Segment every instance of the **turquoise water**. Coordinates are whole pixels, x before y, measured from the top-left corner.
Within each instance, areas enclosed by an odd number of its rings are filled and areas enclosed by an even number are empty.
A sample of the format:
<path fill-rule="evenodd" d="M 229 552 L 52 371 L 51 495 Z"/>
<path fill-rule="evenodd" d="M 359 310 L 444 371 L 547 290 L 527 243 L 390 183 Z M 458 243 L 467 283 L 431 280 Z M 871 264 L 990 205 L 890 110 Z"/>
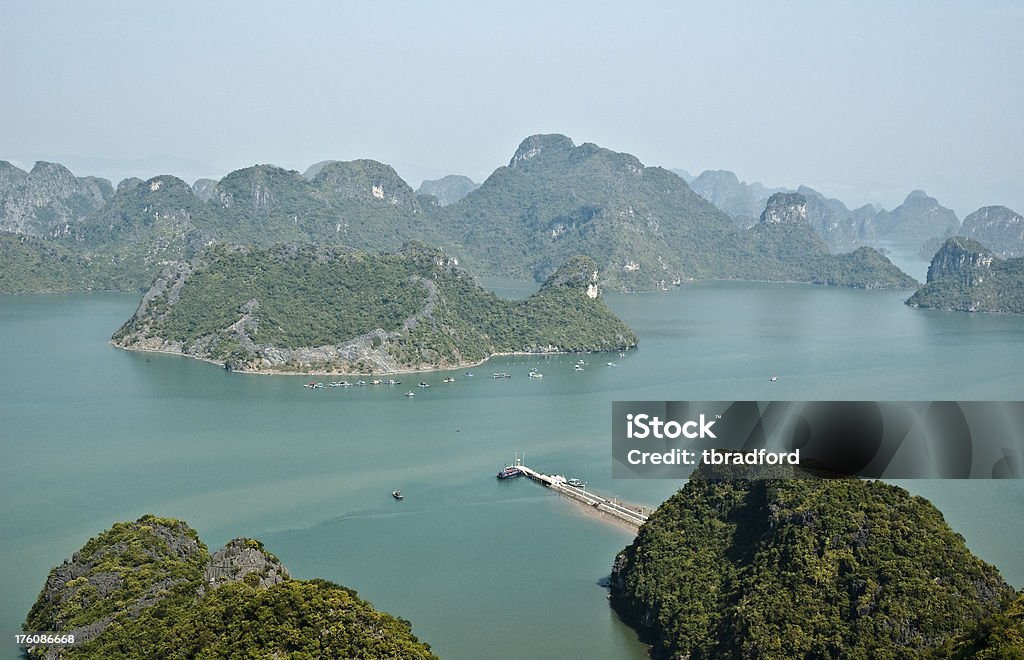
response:
<path fill-rule="evenodd" d="M 50 569 L 111 523 L 152 513 L 186 519 L 212 548 L 240 535 L 259 537 L 299 577 L 321 576 L 355 588 L 376 606 L 413 621 L 415 632 L 445 658 L 518 657 L 645 658 L 644 648 L 610 611 L 599 580 L 608 575 L 614 555 L 632 536 L 527 481 L 500 482 L 492 475 L 518 451 L 537 468 L 583 478 L 595 490 L 654 507 L 681 484 L 667 481 L 610 479 L 610 402 L 619 399 L 1024 399 L 1024 318 L 912 310 L 901 303 L 908 292 L 872 292 L 777 284 L 703 283 L 660 294 L 605 296 L 610 305 L 637 331 L 642 345 L 624 357 L 593 355 L 583 373 L 571 370 L 577 356 L 499 358 L 443 385 L 444 372 L 406 377 L 403 386 L 308 390 L 300 386 L 309 378 L 244 375 L 180 357 L 125 352 L 107 345 L 108 337 L 137 305 L 137 297 L 109 294 L 0 297 L 0 440 L 5 460 L 0 463 L 0 608 L 1 656 L 14 656 L 11 640 Z M 934 501 L 977 554 L 998 566 L 1012 585 L 1024 586 L 1022 482 L 914 482 L 902 484 Z M 529 285 L 490 283 L 510 296 L 529 292 Z M 433 385 L 410 399 L 401 395 L 422 378 Z M 491 371 L 510 371 L 513 379 L 492 380 Z M 531 367 L 543 371 L 544 379 L 527 379 Z M 400 503 L 389 495 L 397 487 L 407 495 Z"/>

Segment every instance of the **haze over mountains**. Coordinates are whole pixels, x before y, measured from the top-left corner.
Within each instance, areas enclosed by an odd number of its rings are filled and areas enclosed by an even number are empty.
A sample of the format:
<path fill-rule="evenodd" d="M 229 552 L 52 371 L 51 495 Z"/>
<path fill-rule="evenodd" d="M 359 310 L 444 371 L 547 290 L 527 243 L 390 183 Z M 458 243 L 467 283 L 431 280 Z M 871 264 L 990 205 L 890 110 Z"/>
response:
<path fill-rule="evenodd" d="M 877 252 L 855 249 L 895 240 L 942 240 L 960 230 L 955 214 L 921 191 L 912 191 L 903 204 L 889 212 L 869 205 L 853 210 L 802 185 L 792 197 L 778 198 L 767 217 L 764 213 L 777 189 L 741 182 L 729 171 L 705 172 L 692 179 L 692 187 L 672 171 L 646 166 L 633 156 L 552 134 L 526 137 L 505 167 L 499 167 L 480 185 L 457 175 L 423 183 L 418 194 L 388 165 L 371 160 L 321 161 L 301 173 L 270 165 L 257 165 L 229 173 L 219 181 L 200 179 L 193 186 L 171 175 L 121 181 L 116 188 L 96 177 L 77 177 L 58 164 L 39 163 L 29 173 L 0 160 L 0 253 L 5 263 L 0 279 L 4 291 L 108 289 L 145 289 L 165 267 L 194 256 L 212 241 L 266 246 L 278 243 L 339 244 L 362 250 L 391 251 L 412 240 L 439 247 L 478 274 L 545 280 L 565 260 L 579 253 L 594 257 L 605 287 L 621 290 L 663 289 L 688 280 L 714 278 L 798 281 L 865 287 L 911 287 L 915 284 Z M 987 213 L 983 231 L 990 242 L 1020 227 L 1012 211 Z"/>

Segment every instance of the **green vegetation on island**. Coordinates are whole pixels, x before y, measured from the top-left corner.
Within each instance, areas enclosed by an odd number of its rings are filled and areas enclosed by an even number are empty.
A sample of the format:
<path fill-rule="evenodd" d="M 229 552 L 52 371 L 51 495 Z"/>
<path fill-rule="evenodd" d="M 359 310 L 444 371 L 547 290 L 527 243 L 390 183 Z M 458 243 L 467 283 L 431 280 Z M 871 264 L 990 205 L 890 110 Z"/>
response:
<path fill-rule="evenodd" d="M 536 294 L 523 301 L 505 301 L 481 288 L 456 260 L 435 249 L 412 244 L 399 253 L 371 254 L 339 248 L 285 245 L 268 248 L 242 248 L 214 244 L 194 263 L 175 266 L 156 281 L 135 314 L 113 337 L 114 344 L 127 348 L 173 352 L 223 363 L 230 369 L 284 372 L 384 373 L 474 364 L 501 352 L 571 352 L 621 350 L 636 345 L 636 337 L 607 307 L 598 295 L 596 266 L 587 256 L 570 259 Z"/>
<path fill-rule="evenodd" d="M 633 156 L 586 144 L 578 146 L 563 135 L 533 135 L 522 142 L 508 166 L 498 168 L 481 186 L 449 204 L 430 196 L 418 196 L 390 166 L 371 160 L 324 161 L 303 174 L 271 165 L 257 165 L 229 173 L 221 181 L 201 180 L 193 187 L 170 175 L 121 181 L 115 193 L 105 181 L 74 177 L 62 167 L 42 163 L 29 174 L 0 161 L 0 215 L 0 229 L 39 240 L 29 247 L 39 263 L 65 253 L 82 265 L 70 271 L 59 266 L 30 269 L 13 260 L 0 262 L 0 292 L 145 288 L 167 265 L 197 257 L 208 244 L 222 242 L 265 247 L 279 243 L 338 245 L 371 252 L 394 250 L 411 240 L 439 247 L 477 273 L 544 280 L 572 255 L 590 254 L 601 273 L 600 285 L 620 290 L 663 289 L 693 279 L 746 279 L 811 282 L 848 286 L 912 286 L 909 279 L 880 255 L 851 264 L 835 260 L 803 215 L 799 230 L 738 226 L 667 169 L 645 166 Z"/>
<path fill-rule="evenodd" d="M 29 653 L 34 657 L 98 658 L 127 657 L 178 658 L 211 657 L 376 658 L 435 658 L 429 647 L 413 636 L 409 622 L 377 611 L 350 589 L 322 580 L 292 580 L 276 558 L 254 539 L 236 539 L 212 556 L 195 531 L 182 521 L 145 516 L 132 523 L 119 523 L 90 541 L 69 560 L 54 568 L 24 624 L 25 631 L 50 631 L 75 635 L 76 645 L 63 649 L 36 647 Z"/>
<path fill-rule="evenodd" d="M 975 623 L 1003 612 L 1015 595 L 995 568 L 974 557 L 932 504 L 895 486 L 873 481 L 800 479 L 728 480 L 703 467 L 650 517 L 633 543 L 617 556 L 611 580 L 613 606 L 652 646 L 652 655 L 661 658 L 895 658 L 914 657 L 974 628 Z"/>
<path fill-rule="evenodd" d="M 957 236 L 947 240 L 935 254 L 928 271 L 927 283 L 906 301 L 910 306 L 956 311 L 1024 314 L 1024 257 L 1001 260 L 975 240 Z"/>

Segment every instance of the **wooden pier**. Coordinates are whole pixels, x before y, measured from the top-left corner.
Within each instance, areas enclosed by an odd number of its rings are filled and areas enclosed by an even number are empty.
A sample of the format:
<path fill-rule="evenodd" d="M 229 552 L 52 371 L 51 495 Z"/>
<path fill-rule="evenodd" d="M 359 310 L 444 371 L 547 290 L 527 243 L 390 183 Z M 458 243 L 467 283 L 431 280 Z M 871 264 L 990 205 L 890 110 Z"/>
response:
<path fill-rule="evenodd" d="M 621 502 L 617 498 L 610 499 L 586 490 L 585 486 L 571 486 L 565 477 L 558 475 L 548 475 L 527 467 L 517 460 L 515 466 L 528 478 L 544 485 L 554 491 L 585 506 L 590 507 L 597 511 L 608 515 L 637 529 L 647 520 L 649 510 L 644 507 Z"/>

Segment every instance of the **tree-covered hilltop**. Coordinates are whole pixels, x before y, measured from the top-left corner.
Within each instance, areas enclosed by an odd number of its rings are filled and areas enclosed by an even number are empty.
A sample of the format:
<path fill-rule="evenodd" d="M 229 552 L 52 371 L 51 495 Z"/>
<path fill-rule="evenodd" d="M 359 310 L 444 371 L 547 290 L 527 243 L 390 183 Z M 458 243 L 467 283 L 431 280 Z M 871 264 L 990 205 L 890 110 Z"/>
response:
<path fill-rule="evenodd" d="M 619 350 L 636 345 L 636 336 L 607 307 L 598 295 L 596 266 L 587 256 L 570 259 L 536 294 L 523 301 L 506 301 L 482 289 L 456 261 L 438 250 L 412 244 L 401 252 L 374 254 L 328 247 L 282 245 L 269 248 L 242 248 L 214 244 L 196 262 L 179 264 L 154 282 L 135 315 L 114 334 L 113 343 L 126 348 L 172 352 L 215 361 L 235 370 L 294 372 L 382 373 L 457 366 L 479 362 L 494 354 L 513 352 L 565 352 Z"/>
<path fill-rule="evenodd" d="M 912 306 L 956 311 L 979 312 L 992 312 L 1024 314 L 1024 257 L 1003 260 L 996 257 L 989 250 L 973 239 L 957 236 L 947 240 L 935 254 L 928 270 L 927 283 L 905 302 Z"/>
<path fill-rule="evenodd" d="M 916 283 L 881 256 L 849 262 L 830 254 L 827 246 L 815 234 L 806 216 L 806 198 L 780 198 L 803 207 L 795 222 L 779 225 L 762 221 L 748 231 L 694 192 L 680 177 L 659 167 L 646 167 L 631 154 L 613 152 L 590 143 L 577 146 L 564 135 L 535 135 L 524 140 L 507 166 L 497 169 L 479 188 L 441 211 L 449 238 L 445 248 L 479 272 L 516 277 L 544 278 L 567 257 L 576 254 L 591 254 L 601 271 L 603 285 L 622 290 L 662 289 L 689 279 L 744 279 L 809 282 L 850 286 L 913 287 Z"/>
<path fill-rule="evenodd" d="M 652 515 L 632 544 L 617 556 L 612 575 L 612 602 L 615 609 L 653 645 L 652 654 L 662 658 L 905 658 L 938 646 L 1005 607 L 1015 595 L 995 568 L 974 557 L 932 504 L 897 487 L 876 481 L 803 479 L 726 480 L 696 471 L 687 484 Z"/>
<path fill-rule="evenodd" d="M 480 187 L 446 206 L 433 196 L 418 196 L 390 166 L 371 160 L 323 161 L 303 173 L 265 164 L 236 170 L 219 181 L 199 180 L 194 187 L 170 175 L 122 181 L 115 191 L 90 178 L 77 179 L 60 166 L 41 165 L 28 174 L 0 161 L 0 207 L 9 211 L 0 217 L 0 229 L 39 239 L 35 257 L 44 262 L 61 250 L 82 263 L 82 270 L 22 268 L 22 262 L 0 261 L 0 293 L 109 288 L 135 291 L 146 288 L 169 264 L 194 258 L 211 242 L 267 246 L 279 243 L 342 245 L 364 251 L 394 250 L 410 240 L 440 247 L 478 273 L 544 280 L 572 255 L 589 254 L 598 264 L 602 285 L 621 290 L 663 289 L 690 279 L 746 279 L 811 282 L 849 286 L 906 286 L 906 278 L 880 255 L 851 264 L 835 260 L 821 240 L 815 242 L 806 212 L 800 229 L 744 229 L 693 191 L 682 178 L 659 167 L 645 167 L 636 157 L 588 144 L 577 146 L 563 135 L 535 135 L 524 140 L 507 166 L 498 168 Z"/>
<path fill-rule="evenodd" d="M 236 539 L 212 556 L 195 531 L 182 521 L 146 516 L 135 522 L 119 523 L 91 540 L 69 560 L 52 570 L 23 627 L 27 631 L 50 631 L 75 636 L 76 645 L 66 648 L 32 648 L 32 657 L 91 658 L 102 659 L 118 657 L 179 658 L 209 657 L 434 658 L 428 646 L 413 636 L 409 622 L 377 611 L 350 589 L 322 580 L 303 581 L 291 579 L 279 560 L 254 539 Z"/>

